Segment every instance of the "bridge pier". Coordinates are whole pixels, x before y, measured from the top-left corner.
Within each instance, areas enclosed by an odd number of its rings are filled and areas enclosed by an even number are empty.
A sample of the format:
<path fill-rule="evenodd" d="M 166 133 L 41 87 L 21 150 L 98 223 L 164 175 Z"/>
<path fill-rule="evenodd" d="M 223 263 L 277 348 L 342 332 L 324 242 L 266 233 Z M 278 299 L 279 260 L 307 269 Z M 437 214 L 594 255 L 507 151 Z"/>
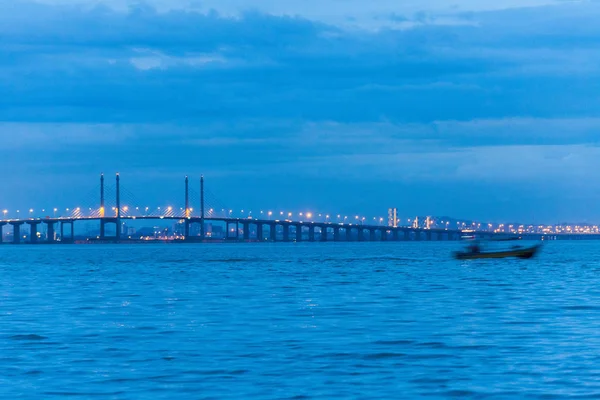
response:
<path fill-rule="evenodd" d="M 345 227 L 345 239 L 348 243 L 349 242 L 352 240 L 352 232 L 351 228 L 347 227 Z"/>
<path fill-rule="evenodd" d="M 27 223 L 30 227 L 30 241 L 33 245 L 34 244 L 38 242 L 38 235 L 37 237 L 38 231 L 38 225 L 42 222 L 35 221 L 31 221 Z"/>
<path fill-rule="evenodd" d="M 245 241 L 249 241 L 250 237 L 250 223 L 248 222 L 242 222 L 243 236 L 243 240 Z"/>
<path fill-rule="evenodd" d="M 301 242 L 302 240 L 302 225 L 300 224 L 296 224 L 295 226 L 295 230 L 296 242 Z"/>
<path fill-rule="evenodd" d="M 338 227 L 334 227 L 333 230 L 334 237 L 334 241 L 337 242 L 341 241 L 340 232 L 340 228 Z"/>
<path fill-rule="evenodd" d="M 4 233 L 3 235 L 4 226 L 7 224 L 4 222 L 0 222 L 0 244 L 2 244 L 4 240 Z"/>
<path fill-rule="evenodd" d="M 432 238 L 432 233 L 431 231 L 427 231 L 425 232 L 426 240 L 428 241 L 432 241 L 433 237 Z"/>
<path fill-rule="evenodd" d="M 51 243 L 54 242 L 55 230 L 55 226 L 54 226 L 56 222 L 52 221 L 49 221 L 46 223 L 47 227 L 47 239 L 46 237 L 47 242 Z"/>
<path fill-rule="evenodd" d="M 290 225 L 286 224 L 282 226 L 283 232 L 283 241 L 285 242 L 289 242 L 290 240 Z"/>
<path fill-rule="evenodd" d="M 369 238 L 372 242 L 376 241 L 376 229 L 369 229 Z"/>
<path fill-rule="evenodd" d="M 66 242 L 66 240 L 64 232 L 64 226 L 66 225 L 70 225 L 70 235 L 69 240 L 73 242 L 74 242 L 74 221 L 61 221 L 60 224 L 60 233 L 61 241 L 62 243 Z M 118 227 L 117 225 L 117 229 L 120 229 L 119 225 Z"/>
<path fill-rule="evenodd" d="M 323 242 L 327 242 L 328 240 L 328 230 L 326 226 L 321 226 L 321 232 L 320 241 Z"/>
<path fill-rule="evenodd" d="M 387 241 L 388 239 L 388 230 L 386 229 L 382 229 L 380 230 L 381 234 L 381 241 Z"/>
<path fill-rule="evenodd" d="M 190 222 L 189 218 L 186 218 L 184 222 L 184 234 L 185 240 L 188 240 L 190 235 Z"/>
<path fill-rule="evenodd" d="M 362 242 L 363 241 L 365 240 L 364 235 L 364 231 L 362 227 L 359 227 L 357 231 L 357 240 Z"/>
<path fill-rule="evenodd" d="M 270 239 L 272 242 L 276 242 L 277 238 L 277 225 L 275 224 L 269 224 L 270 234 Z"/>
<path fill-rule="evenodd" d="M 191 228 L 195 221 L 190 217 L 191 218 L 186 218 L 184 221 L 184 240 L 185 242 L 189 242 L 194 240 L 192 235 L 191 232 Z M 186 228 L 185 224 L 186 225 L 188 226 Z"/>
<path fill-rule="evenodd" d="M 10 224 L 12 225 L 13 229 L 13 244 L 17 244 L 21 243 L 21 229 L 20 229 L 23 222 L 11 222 Z"/>
<path fill-rule="evenodd" d="M 263 241 L 264 237 L 263 236 L 263 225 L 260 223 L 258 223 L 256 224 L 257 228 L 257 240 L 259 241 Z"/>
<path fill-rule="evenodd" d="M 310 242 L 314 242 L 315 238 L 315 229 L 314 225 L 310 225 L 309 228 L 309 240 Z"/>

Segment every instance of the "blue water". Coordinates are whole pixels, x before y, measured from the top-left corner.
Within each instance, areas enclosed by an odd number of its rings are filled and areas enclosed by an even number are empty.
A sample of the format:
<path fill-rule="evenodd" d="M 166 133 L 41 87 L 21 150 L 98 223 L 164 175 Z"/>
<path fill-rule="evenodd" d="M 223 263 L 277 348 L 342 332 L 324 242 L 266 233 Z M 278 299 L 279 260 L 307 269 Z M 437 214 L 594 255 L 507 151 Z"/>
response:
<path fill-rule="evenodd" d="M 561 398 L 600 397 L 600 242 L 551 242 L 535 260 L 453 261 L 448 257 L 455 245 L 449 243 L 160 245 L 0 247 L 0 398 L 36 398 L 71 397 L 110 399 L 229 399 L 436 398 Z"/>

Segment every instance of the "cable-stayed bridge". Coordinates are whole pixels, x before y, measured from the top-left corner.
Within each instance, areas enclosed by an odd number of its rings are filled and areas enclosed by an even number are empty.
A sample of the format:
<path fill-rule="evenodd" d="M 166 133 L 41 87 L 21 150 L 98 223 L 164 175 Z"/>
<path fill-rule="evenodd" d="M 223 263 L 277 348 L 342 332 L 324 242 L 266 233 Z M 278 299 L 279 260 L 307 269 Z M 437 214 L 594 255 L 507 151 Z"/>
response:
<path fill-rule="evenodd" d="M 185 178 L 184 191 L 181 196 L 182 202 L 178 207 L 171 205 L 155 207 L 148 206 L 132 192 L 121 184 L 121 176 L 117 173 L 113 184 L 108 183 L 101 174 L 99 187 L 84 195 L 81 203 L 88 207 L 41 209 L 43 215 L 35 217 L 33 209 L 17 211 L 15 215 L 9 215 L 5 209 L 0 224 L 0 241 L 16 244 L 27 243 L 124 242 L 138 241 L 151 238 L 129 233 L 124 229 L 133 221 L 171 221 L 181 227 L 180 232 L 166 237 L 171 240 L 185 242 L 201 242 L 218 240 L 287 242 L 316 241 L 440 241 L 459 240 L 466 231 L 459 229 L 432 229 L 420 227 L 391 226 L 383 224 L 383 218 L 368 224 L 364 218 L 348 219 L 333 221 L 328 216 L 323 220 L 315 220 L 309 212 L 300 220 L 294 220 L 292 213 L 275 215 L 270 212 L 266 215 L 261 212 L 256 219 L 252 216 L 238 217 L 211 192 L 205 188 L 203 176 L 199 181 L 199 192 L 191 187 L 189 177 Z M 75 235 L 75 224 L 86 222 L 99 225 L 97 235 Z M 507 233 L 477 232 L 478 237 L 499 237 L 511 235 Z M 533 239 L 555 239 L 556 235 L 522 234 Z M 214 235 L 211 228 L 215 225 L 222 226 L 221 235 Z M 587 239 L 591 235 L 581 235 Z"/>

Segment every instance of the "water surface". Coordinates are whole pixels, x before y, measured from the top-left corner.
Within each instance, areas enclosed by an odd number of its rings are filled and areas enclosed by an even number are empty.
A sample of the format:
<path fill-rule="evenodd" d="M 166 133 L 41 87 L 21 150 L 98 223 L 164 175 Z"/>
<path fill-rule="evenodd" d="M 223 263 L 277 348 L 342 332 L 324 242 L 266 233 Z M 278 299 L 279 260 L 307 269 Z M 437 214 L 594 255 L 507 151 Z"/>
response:
<path fill-rule="evenodd" d="M 0 398 L 41 398 L 66 397 L 121 399 L 158 398 L 352 399 L 413 398 L 600 398 L 600 244 L 593 242 L 551 242 L 535 260 L 453 261 L 449 256 L 455 245 L 448 243 L 335 243 L 202 245 L 0 246 Z"/>

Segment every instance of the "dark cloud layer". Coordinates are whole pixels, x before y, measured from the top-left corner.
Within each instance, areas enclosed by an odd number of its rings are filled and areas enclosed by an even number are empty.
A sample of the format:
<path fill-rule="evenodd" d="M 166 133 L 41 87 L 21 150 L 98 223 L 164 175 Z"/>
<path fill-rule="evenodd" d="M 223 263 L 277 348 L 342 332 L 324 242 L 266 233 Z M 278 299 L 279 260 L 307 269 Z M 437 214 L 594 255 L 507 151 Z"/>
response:
<path fill-rule="evenodd" d="M 196 172 L 213 173 L 223 197 L 243 207 L 262 207 L 261 197 L 278 198 L 276 205 L 360 208 L 373 213 L 395 204 L 409 213 L 451 214 L 468 212 L 495 217 L 531 217 L 536 199 L 544 199 L 544 217 L 563 212 L 562 203 L 598 197 L 599 186 L 594 184 L 600 123 L 596 110 L 600 107 L 597 45 L 600 40 L 599 5 L 592 3 L 454 15 L 451 25 L 441 16 L 390 16 L 394 21 L 415 25 L 401 29 L 351 30 L 305 18 L 267 15 L 256 11 L 232 17 L 213 12 L 171 11 L 164 14 L 140 5 L 125 13 L 105 7 L 56 6 L 4 1 L 0 6 L 0 130 L 6 151 L 2 163 L 21 166 L 8 182 L 17 188 L 16 195 L 0 197 L 3 208 L 34 201 L 27 191 L 39 192 L 41 175 L 57 189 L 56 202 L 66 202 L 66 178 L 84 186 L 90 174 L 117 169 L 136 177 L 143 187 L 154 179 Z M 466 205 L 438 199 L 451 189 L 470 193 Z M 356 181 L 366 188 L 363 200 L 347 201 Z M 326 192 L 315 201 L 308 195 L 293 195 L 290 180 L 298 192 L 309 193 L 312 187 Z M 477 193 L 511 192 L 508 198 Z"/>

